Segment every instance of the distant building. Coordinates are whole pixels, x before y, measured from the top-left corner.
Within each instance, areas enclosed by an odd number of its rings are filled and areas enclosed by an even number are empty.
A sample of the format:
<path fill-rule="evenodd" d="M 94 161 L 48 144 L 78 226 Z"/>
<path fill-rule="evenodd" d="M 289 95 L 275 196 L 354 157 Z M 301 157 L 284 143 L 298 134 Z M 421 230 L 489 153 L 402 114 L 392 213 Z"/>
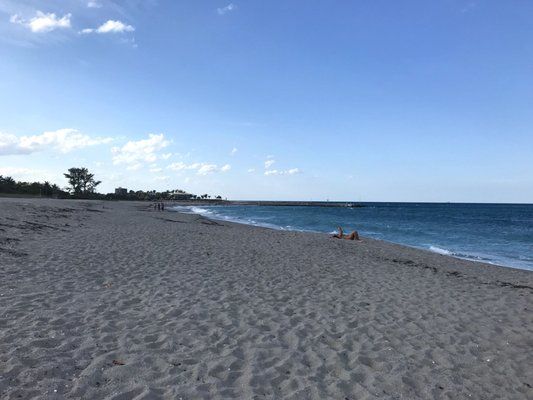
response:
<path fill-rule="evenodd" d="M 174 192 L 170 194 L 169 199 L 174 200 L 192 200 L 190 199 L 194 196 L 193 195 L 188 193 L 182 192 Z"/>
<path fill-rule="evenodd" d="M 122 188 L 120 187 L 115 189 L 115 195 L 123 196 L 127 195 L 127 190 L 126 188 Z"/>

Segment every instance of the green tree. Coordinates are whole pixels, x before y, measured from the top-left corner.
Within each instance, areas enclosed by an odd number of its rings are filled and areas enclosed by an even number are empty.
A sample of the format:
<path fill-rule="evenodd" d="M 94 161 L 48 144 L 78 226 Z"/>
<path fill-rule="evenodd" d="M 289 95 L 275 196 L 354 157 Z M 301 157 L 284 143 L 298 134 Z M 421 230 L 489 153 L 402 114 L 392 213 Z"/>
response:
<path fill-rule="evenodd" d="M 94 174 L 90 173 L 87 168 L 71 168 L 63 175 L 68 179 L 70 187 L 69 191 L 77 196 L 82 195 L 86 195 L 94 193 L 95 189 L 102 181 L 95 181 Z"/>
<path fill-rule="evenodd" d="M 0 192 L 10 193 L 16 191 L 17 183 L 14 179 L 8 176 L 4 177 L 0 174 Z"/>
<path fill-rule="evenodd" d="M 41 194 L 44 196 L 52 196 L 53 192 L 52 187 L 48 181 L 45 181 L 43 185 L 41 187 Z"/>

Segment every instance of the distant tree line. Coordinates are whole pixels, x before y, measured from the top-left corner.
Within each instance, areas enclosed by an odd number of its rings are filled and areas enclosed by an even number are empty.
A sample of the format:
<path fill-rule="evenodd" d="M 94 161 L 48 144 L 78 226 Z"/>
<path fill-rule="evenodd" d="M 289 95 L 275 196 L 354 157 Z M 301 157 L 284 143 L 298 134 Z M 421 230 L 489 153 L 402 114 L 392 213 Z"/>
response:
<path fill-rule="evenodd" d="M 70 196 L 68 192 L 63 190 L 56 184 L 50 184 L 47 180 L 43 183 L 39 182 L 21 182 L 15 181 L 12 177 L 0 175 L 0 193 L 18 195 L 53 197 L 65 198 Z"/>
<path fill-rule="evenodd" d="M 140 190 L 136 191 L 130 190 L 125 194 L 118 194 L 110 193 L 106 195 L 106 198 L 112 199 L 127 200 L 151 201 L 156 200 L 177 200 L 176 194 L 186 194 L 186 192 L 177 188 L 176 190 L 156 191 L 157 190 L 145 191 Z M 207 194 L 201 195 L 190 194 L 190 200 L 198 200 L 211 199 L 212 196 Z M 218 200 L 222 200 L 222 198 L 219 194 L 218 196 L 212 198 Z"/>
<path fill-rule="evenodd" d="M 168 190 L 160 192 L 155 190 L 147 191 L 135 191 L 131 190 L 126 193 L 118 194 L 114 193 L 102 194 L 96 192 L 96 188 L 102 181 L 95 181 L 94 174 L 90 173 L 87 168 L 71 168 L 64 175 L 70 185 L 62 190 L 57 184 L 50 184 L 47 180 L 43 183 L 39 182 L 19 182 L 10 177 L 0 175 L 0 193 L 11 195 L 51 197 L 62 198 L 77 198 L 94 199 L 117 200 L 155 201 L 164 200 L 174 200 L 179 199 L 181 195 L 188 194 L 184 191 L 179 189 L 173 190 Z M 190 200 L 207 200 L 212 198 L 207 194 L 199 195 L 190 194 Z M 219 201 L 223 198 L 219 195 L 213 198 Z"/>

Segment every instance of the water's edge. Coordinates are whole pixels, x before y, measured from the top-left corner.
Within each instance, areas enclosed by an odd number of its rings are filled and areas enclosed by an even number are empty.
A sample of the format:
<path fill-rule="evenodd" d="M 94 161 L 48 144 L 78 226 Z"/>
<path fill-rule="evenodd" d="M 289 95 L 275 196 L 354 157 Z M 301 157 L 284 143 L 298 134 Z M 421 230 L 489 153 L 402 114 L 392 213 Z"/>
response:
<path fill-rule="evenodd" d="M 513 249 L 515 253 L 497 253 L 502 250 L 486 241 L 483 236 L 475 237 L 474 226 L 460 229 L 454 228 L 454 222 L 448 225 L 427 221 L 427 214 L 421 217 L 414 214 L 413 221 L 406 221 L 399 217 L 394 217 L 392 223 L 390 214 L 383 218 L 379 214 L 382 210 L 375 211 L 365 209 L 349 211 L 346 207 L 334 209 L 307 207 L 279 207 L 273 208 L 266 206 L 203 206 L 181 205 L 172 208 L 176 211 L 199 214 L 212 219 L 227 221 L 273 229 L 330 234 L 334 232 L 336 224 L 346 226 L 347 231 L 353 226 L 357 226 L 360 234 L 367 237 L 466 260 L 525 270 L 533 270 L 533 259 L 527 258 L 528 242 L 516 242 Z M 493 241 L 502 248 L 513 247 L 506 242 L 502 244 L 497 238 Z M 362 217 L 362 213 L 369 214 L 373 225 L 369 225 Z M 488 236 L 495 228 L 489 225 L 485 228 Z M 411 212 L 420 213 L 413 205 L 409 205 Z M 470 237 L 464 241 L 460 234 Z M 526 224 L 526 234 L 530 226 Z M 426 238 L 418 233 L 422 231 Z M 428 207 L 439 207 L 437 204 Z M 395 227 L 400 226 L 400 231 Z"/>

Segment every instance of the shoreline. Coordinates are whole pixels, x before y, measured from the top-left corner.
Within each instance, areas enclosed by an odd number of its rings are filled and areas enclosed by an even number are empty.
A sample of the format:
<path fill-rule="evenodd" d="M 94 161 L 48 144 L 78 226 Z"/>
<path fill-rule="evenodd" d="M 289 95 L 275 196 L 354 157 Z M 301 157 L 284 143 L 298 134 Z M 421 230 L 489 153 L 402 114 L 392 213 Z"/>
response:
<path fill-rule="evenodd" d="M 324 234 L 273 230 L 175 212 L 155 212 L 149 203 L 23 199 L 0 199 L 0 336 L 0 397 L 8 399 L 23 398 L 55 399 L 62 398 L 250 398 L 293 399 L 354 398 L 362 399 L 425 398 L 526 399 L 533 387 L 533 363 L 528 356 L 533 345 L 533 274 L 529 271 L 468 261 L 364 237 L 362 242 L 331 239 Z"/>
<path fill-rule="evenodd" d="M 234 219 L 228 219 L 214 215 L 205 215 L 201 213 L 192 211 L 188 212 L 173 209 L 173 207 L 194 207 L 194 204 L 183 203 L 173 204 L 167 208 L 173 212 L 177 212 L 188 213 L 198 215 L 218 221 L 224 221 L 261 228 L 270 229 L 281 231 L 289 231 L 307 233 L 314 233 L 328 235 L 332 235 L 332 232 L 324 232 L 300 229 L 286 229 L 278 225 L 254 224 L 248 222 L 244 220 Z M 533 272 L 533 269 L 525 267 L 520 267 L 515 265 L 493 262 L 486 260 L 463 257 L 447 250 L 440 251 L 434 250 L 420 246 L 406 244 L 384 239 L 372 238 L 364 236 L 366 238 L 381 241 L 387 243 L 395 244 L 422 251 L 426 251 L 432 254 L 437 254 L 471 262 L 491 265 L 499 267 L 515 269 L 526 271 Z M 197 207 L 218 205 L 223 206 L 228 204 L 198 204 Z M 241 205 L 254 205 L 252 204 L 238 204 Z M 342 207 L 347 207 L 343 205 Z"/>

